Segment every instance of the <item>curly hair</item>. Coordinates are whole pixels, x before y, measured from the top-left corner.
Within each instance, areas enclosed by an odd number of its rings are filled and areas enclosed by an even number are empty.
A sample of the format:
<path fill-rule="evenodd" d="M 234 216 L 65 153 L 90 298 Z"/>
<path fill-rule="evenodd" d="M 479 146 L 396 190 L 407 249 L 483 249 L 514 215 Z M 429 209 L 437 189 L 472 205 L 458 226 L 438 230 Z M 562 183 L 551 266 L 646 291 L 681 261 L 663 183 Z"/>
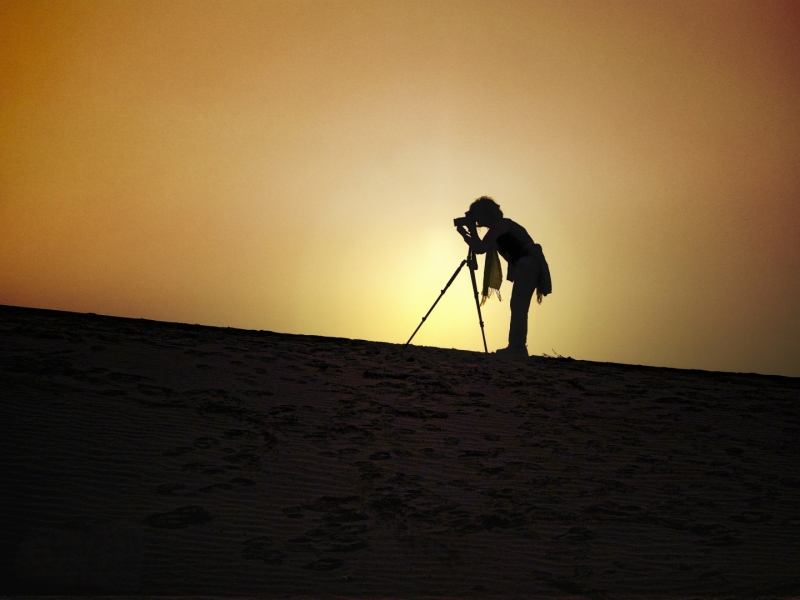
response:
<path fill-rule="evenodd" d="M 492 220 L 499 220 L 503 218 L 503 213 L 499 205 L 491 197 L 485 196 L 481 196 L 470 205 L 470 211 L 474 213 L 480 213 L 485 215 Z"/>

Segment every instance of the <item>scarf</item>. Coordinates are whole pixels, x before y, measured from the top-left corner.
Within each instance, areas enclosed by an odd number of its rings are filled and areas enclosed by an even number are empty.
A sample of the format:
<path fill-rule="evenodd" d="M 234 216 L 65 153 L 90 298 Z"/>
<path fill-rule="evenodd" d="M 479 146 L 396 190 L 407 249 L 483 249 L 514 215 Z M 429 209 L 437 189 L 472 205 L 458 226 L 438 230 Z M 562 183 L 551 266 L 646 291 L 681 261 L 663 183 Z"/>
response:
<path fill-rule="evenodd" d="M 498 300 L 502 300 L 499 291 L 502 283 L 503 273 L 496 246 L 486 252 L 483 282 L 481 307 L 493 293 L 497 296 Z"/>

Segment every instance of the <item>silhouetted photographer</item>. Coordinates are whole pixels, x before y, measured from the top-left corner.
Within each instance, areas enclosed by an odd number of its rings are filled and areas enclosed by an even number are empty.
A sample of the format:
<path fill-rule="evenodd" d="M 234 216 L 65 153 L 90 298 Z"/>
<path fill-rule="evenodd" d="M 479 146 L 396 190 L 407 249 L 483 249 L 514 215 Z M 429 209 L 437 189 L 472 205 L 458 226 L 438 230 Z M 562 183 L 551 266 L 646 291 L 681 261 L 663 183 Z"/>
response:
<path fill-rule="evenodd" d="M 491 197 L 483 196 L 472 203 L 466 215 L 453 221 L 457 229 L 474 254 L 486 254 L 481 305 L 494 293 L 500 298 L 499 291 L 502 280 L 502 268 L 498 255 L 508 262 L 507 279 L 513 283 L 510 305 L 511 313 L 508 348 L 497 350 L 497 354 L 514 358 L 527 357 L 528 313 L 533 294 L 536 293 L 538 303 L 552 291 L 549 269 L 540 245 L 535 243 L 523 226 L 505 217 L 499 206 Z M 487 227 L 488 231 L 482 239 L 478 236 L 477 227 Z"/>

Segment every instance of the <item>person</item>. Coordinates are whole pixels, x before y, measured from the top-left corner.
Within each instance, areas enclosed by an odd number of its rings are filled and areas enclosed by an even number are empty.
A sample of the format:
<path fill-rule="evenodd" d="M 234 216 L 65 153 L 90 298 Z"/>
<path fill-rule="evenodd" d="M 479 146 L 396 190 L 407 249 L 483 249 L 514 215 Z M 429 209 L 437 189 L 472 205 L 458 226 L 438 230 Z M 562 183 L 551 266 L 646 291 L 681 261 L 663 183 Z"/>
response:
<path fill-rule="evenodd" d="M 508 262 L 507 279 L 513 283 L 510 305 L 511 313 L 508 341 L 508 347 L 497 350 L 496 354 L 514 358 L 524 358 L 528 356 L 527 348 L 528 314 L 533 294 L 537 291 L 537 300 L 541 304 L 541 297 L 551 292 L 549 271 L 540 246 L 535 243 L 524 227 L 504 216 L 500 206 L 490 197 L 482 196 L 472 203 L 466 215 L 466 223 L 456 227 L 474 254 L 487 254 L 484 282 L 484 300 L 494 291 L 498 293 L 502 275 L 496 253 Z M 489 228 L 482 240 L 478 235 L 477 226 Z M 489 284 L 490 279 L 497 283 Z"/>

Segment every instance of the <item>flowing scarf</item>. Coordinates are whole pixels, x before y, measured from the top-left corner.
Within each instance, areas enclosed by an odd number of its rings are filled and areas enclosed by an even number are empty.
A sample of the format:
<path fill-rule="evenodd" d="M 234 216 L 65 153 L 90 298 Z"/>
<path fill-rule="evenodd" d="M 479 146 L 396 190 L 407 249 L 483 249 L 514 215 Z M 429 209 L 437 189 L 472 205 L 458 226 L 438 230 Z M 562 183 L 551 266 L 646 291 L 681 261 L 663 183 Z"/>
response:
<path fill-rule="evenodd" d="M 492 294 L 497 296 L 498 300 L 502 300 L 499 292 L 502 282 L 503 274 L 497 248 L 493 247 L 492 249 L 487 251 L 486 254 L 484 272 L 481 307 Z"/>

